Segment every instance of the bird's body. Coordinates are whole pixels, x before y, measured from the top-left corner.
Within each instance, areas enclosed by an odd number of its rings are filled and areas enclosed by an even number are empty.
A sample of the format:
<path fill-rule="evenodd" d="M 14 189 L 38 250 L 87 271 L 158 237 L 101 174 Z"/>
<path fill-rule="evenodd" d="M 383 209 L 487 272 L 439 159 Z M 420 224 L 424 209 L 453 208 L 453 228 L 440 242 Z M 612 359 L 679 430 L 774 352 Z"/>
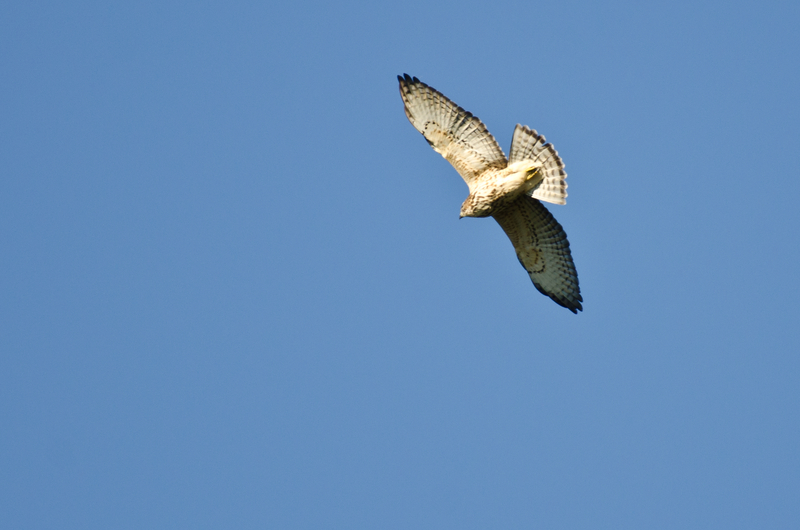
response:
<path fill-rule="evenodd" d="M 522 194 L 529 191 L 541 182 L 541 174 L 531 162 L 527 161 L 514 163 L 503 169 L 488 169 L 481 176 L 470 183 L 470 193 L 462 206 L 461 217 L 486 217 L 500 211 L 506 206 L 514 202 Z"/>
<path fill-rule="evenodd" d="M 539 200 L 560 204 L 566 204 L 566 174 L 563 170 L 564 165 L 553 146 L 534 130 L 517 124 L 508 160 L 494 138 L 479 119 L 455 104 L 435 89 L 407 75 L 398 77 L 407 117 L 433 148 L 452 164 L 468 185 L 470 192 L 461 209 L 461 217 L 494 217 L 506 233 L 514 246 L 518 258 L 538 290 L 574 313 L 582 310 L 580 289 L 568 242 L 563 229 Z"/>

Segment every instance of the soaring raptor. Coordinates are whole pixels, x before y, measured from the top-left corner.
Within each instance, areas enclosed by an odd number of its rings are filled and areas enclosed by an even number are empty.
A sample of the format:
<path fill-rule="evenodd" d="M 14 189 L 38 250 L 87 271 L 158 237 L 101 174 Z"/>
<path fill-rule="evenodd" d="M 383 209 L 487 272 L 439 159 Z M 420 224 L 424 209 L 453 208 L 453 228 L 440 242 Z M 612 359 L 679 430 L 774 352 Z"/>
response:
<path fill-rule="evenodd" d="M 580 289 L 566 234 L 560 225 L 539 200 L 557 204 L 566 204 L 566 175 L 563 162 L 552 145 L 547 143 L 544 136 L 525 126 L 516 124 L 508 160 L 495 139 L 480 120 L 419 79 L 406 74 L 398 78 L 407 117 L 433 148 L 451 163 L 468 185 L 470 193 L 461 208 L 461 217 L 493 217 L 501 226 L 513 244 L 519 260 L 540 292 L 574 313 L 582 310 Z"/>

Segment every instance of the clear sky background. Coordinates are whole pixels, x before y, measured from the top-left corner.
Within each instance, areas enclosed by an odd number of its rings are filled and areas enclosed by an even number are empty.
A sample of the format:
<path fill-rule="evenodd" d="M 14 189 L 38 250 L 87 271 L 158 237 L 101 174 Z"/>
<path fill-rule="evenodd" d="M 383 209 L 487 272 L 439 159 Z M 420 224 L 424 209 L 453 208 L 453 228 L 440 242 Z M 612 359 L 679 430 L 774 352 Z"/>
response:
<path fill-rule="evenodd" d="M 798 150 L 800 143 L 800 4 L 793 2 L 303 2 L 3 2 L 0 16 L 0 527 L 11 529 L 274 528 L 279 529 L 800 528 L 800 234 Z M 395 77 L 407 71 L 482 118 L 507 153 L 516 122 L 543 132 L 563 157 L 569 177 L 568 206 L 547 206 L 569 234 L 586 311 L 575 316 L 536 291 L 499 226 L 490 219 L 457 219 L 467 186 L 406 120 Z"/>

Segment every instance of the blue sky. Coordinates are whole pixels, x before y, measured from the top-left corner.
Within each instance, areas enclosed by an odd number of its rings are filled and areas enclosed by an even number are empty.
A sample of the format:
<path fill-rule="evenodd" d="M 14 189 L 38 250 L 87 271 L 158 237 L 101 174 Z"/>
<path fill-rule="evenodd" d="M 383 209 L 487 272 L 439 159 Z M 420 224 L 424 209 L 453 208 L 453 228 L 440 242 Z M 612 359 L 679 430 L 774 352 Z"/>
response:
<path fill-rule="evenodd" d="M 0 8 L 0 243 L 0 528 L 520 528 L 797 528 L 800 523 L 800 372 L 798 160 L 800 9 L 793 2 L 451 2 L 353 3 L 163 2 L 4 3 Z M 515 123 L 527 124 L 546 135 L 563 157 L 569 177 L 568 206 L 548 206 L 569 235 L 586 310 L 576 316 L 536 292 L 501 229 L 491 219 L 457 219 L 467 186 L 410 125 L 403 112 L 395 77 L 408 71 L 482 118 L 507 153 Z"/>

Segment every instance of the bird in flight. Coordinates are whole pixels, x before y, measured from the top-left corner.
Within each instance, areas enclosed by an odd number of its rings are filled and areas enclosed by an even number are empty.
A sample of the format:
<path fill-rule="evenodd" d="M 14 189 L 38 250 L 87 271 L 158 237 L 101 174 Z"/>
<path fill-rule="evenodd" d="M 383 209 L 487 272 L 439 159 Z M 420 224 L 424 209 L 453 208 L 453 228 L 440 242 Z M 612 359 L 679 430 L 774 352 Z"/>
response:
<path fill-rule="evenodd" d="M 398 76 L 400 91 L 408 119 L 434 149 L 453 165 L 469 187 L 469 194 L 461 208 L 461 217 L 494 217 L 512 242 L 519 260 L 540 292 L 574 313 L 582 310 L 580 289 L 566 234 L 561 226 L 540 201 L 564 205 L 567 198 L 564 165 L 555 148 L 534 130 L 519 124 L 515 128 L 508 160 L 495 139 L 480 120 L 419 79 L 407 75 Z"/>

